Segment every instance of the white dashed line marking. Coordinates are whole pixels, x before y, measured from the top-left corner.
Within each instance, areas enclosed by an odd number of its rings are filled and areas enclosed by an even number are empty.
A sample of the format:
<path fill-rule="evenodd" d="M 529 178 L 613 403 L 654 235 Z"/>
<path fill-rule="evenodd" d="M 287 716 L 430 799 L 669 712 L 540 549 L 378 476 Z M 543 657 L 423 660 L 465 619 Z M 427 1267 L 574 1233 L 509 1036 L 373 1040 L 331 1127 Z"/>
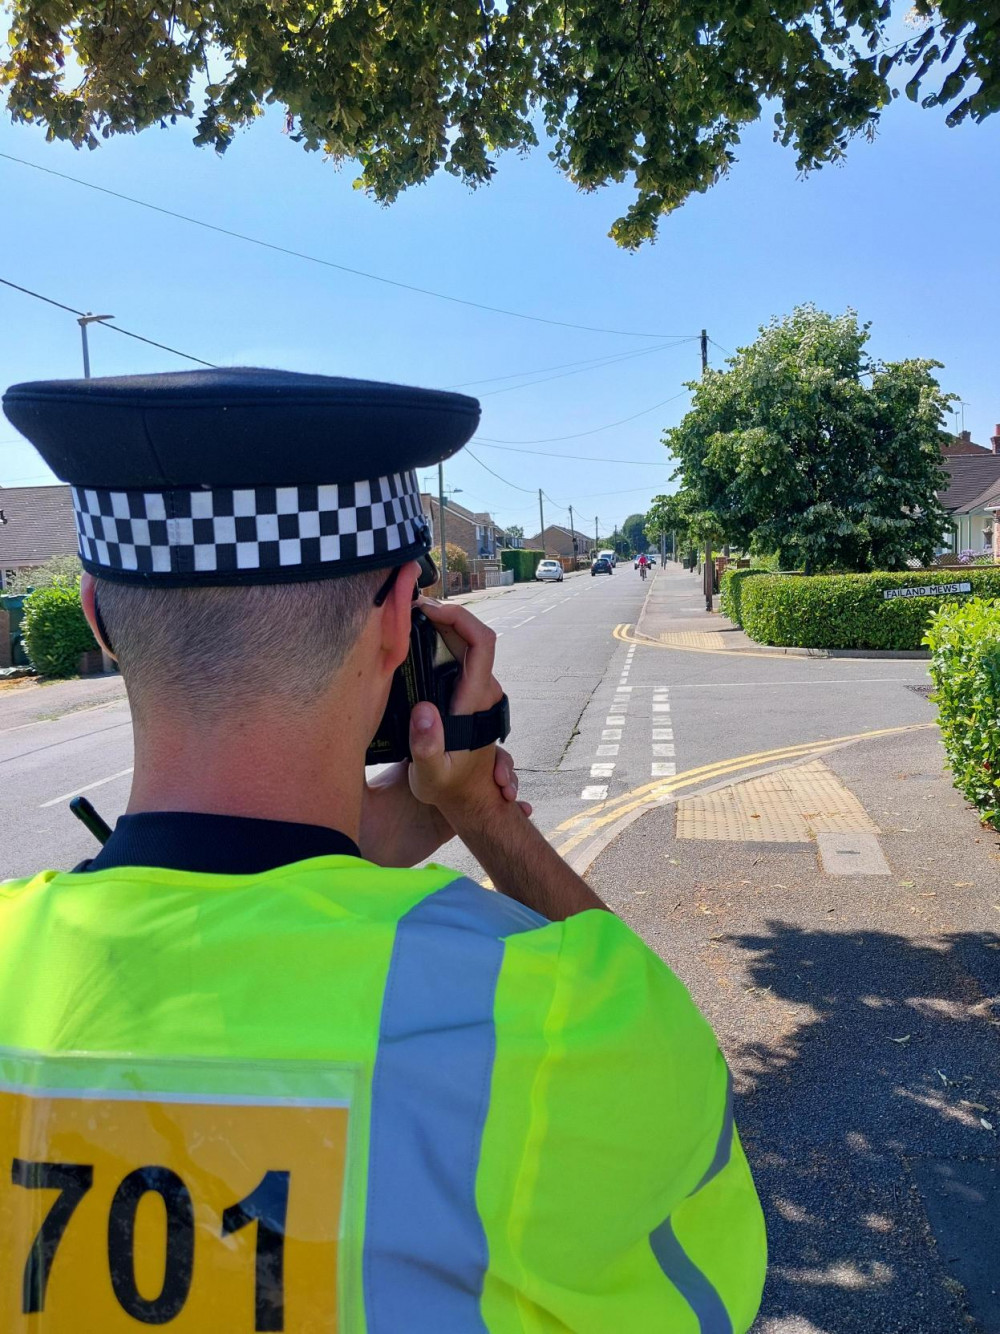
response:
<path fill-rule="evenodd" d="M 589 785 L 584 787 L 581 793 L 581 799 L 585 801 L 597 801 L 606 799 L 608 790 L 608 785 Z"/>
<path fill-rule="evenodd" d="M 671 743 L 666 743 L 654 742 L 652 745 L 652 755 L 663 758 L 674 757 L 675 753 L 675 746 Z"/>
<path fill-rule="evenodd" d="M 665 702 L 654 702 L 652 708 L 654 713 L 669 713 L 671 707 L 669 703 Z"/>
<path fill-rule="evenodd" d="M 595 754 L 599 757 L 617 757 L 620 748 L 618 744 L 598 744 Z"/>
<path fill-rule="evenodd" d="M 622 729 L 619 727 L 613 727 L 611 728 L 606 728 L 601 732 L 601 741 L 620 741 L 622 736 Z"/>
<path fill-rule="evenodd" d="M 676 765 L 672 762 L 653 762 L 651 766 L 651 777 L 671 777 L 676 775 Z"/>
<path fill-rule="evenodd" d="M 673 728 L 654 727 L 652 730 L 652 739 L 654 742 L 661 741 L 671 741 L 674 739 Z"/>
<path fill-rule="evenodd" d="M 615 763 L 596 763 L 591 766 L 590 775 L 593 778 L 609 778 L 612 774 L 615 768 Z"/>
<path fill-rule="evenodd" d="M 605 721 L 607 726 L 616 727 L 624 726 L 626 720 L 624 716 L 618 715 L 609 715 Z"/>

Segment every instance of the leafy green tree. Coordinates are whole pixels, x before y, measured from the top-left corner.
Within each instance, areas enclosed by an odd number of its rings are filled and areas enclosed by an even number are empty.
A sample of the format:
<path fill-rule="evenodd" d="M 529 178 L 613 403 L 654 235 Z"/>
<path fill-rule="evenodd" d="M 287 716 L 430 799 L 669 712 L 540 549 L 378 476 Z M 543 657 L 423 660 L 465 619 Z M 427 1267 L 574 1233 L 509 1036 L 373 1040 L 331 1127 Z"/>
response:
<path fill-rule="evenodd" d="M 523 539 L 524 535 L 524 530 L 522 525 L 516 524 L 506 525 L 505 531 L 506 535 L 511 538 L 519 538 Z"/>
<path fill-rule="evenodd" d="M 785 567 L 861 570 L 902 568 L 910 557 L 928 561 L 937 549 L 948 520 L 934 493 L 944 484 L 940 449 L 950 396 L 942 393 L 932 373 L 940 364 L 926 359 L 884 364 L 867 359 L 868 326 L 859 326 L 854 311 L 835 317 L 806 305 L 762 328 L 757 341 L 730 359 L 728 371 L 711 371 L 692 385 L 694 404 L 679 426 L 665 433 L 665 442 L 676 458 L 696 523 L 729 543 L 776 555 Z"/>
<path fill-rule="evenodd" d="M 610 232 L 618 243 L 631 249 L 654 235 L 659 217 L 712 186 L 733 165 L 743 129 L 774 108 L 777 141 L 793 148 L 799 171 L 840 160 L 854 134 L 873 135 L 882 112 L 907 74 L 906 95 L 945 109 L 948 124 L 983 119 L 1000 107 L 1000 27 L 992 0 L 827 0 L 726 0 L 709 7 L 691 0 L 421 0 L 293 0 L 270 6 L 243 0 L 0 0 L 10 17 L 9 54 L 0 61 L 0 78 L 13 119 L 43 125 L 49 137 L 94 147 L 101 137 L 197 117 L 196 143 L 222 150 L 271 103 L 284 108 L 286 132 L 307 149 L 360 163 L 359 185 L 384 202 L 443 168 L 474 186 L 491 179 L 500 150 L 533 148 L 543 127 L 558 167 L 583 190 L 634 179 L 636 199 Z"/>
<path fill-rule="evenodd" d="M 627 517 L 622 523 L 621 532 L 627 546 L 627 550 L 633 553 L 638 553 L 646 550 L 647 544 L 645 533 L 645 514 L 635 513 Z"/>

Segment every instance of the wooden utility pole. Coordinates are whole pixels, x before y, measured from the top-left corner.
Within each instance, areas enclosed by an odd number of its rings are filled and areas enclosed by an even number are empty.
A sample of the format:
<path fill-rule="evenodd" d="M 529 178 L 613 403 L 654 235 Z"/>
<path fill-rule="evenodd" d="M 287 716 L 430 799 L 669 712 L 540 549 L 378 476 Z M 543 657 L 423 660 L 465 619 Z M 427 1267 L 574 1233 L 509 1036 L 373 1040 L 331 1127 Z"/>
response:
<path fill-rule="evenodd" d="M 540 523 L 541 543 L 544 555 L 547 551 L 545 537 L 545 529 L 543 507 L 543 494 L 540 487 L 538 493 L 539 503 Z"/>
<path fill-rule="evenodd" d="M 441 559 L 441 571 L 442 599 L 446 600 L 448 596 L 447 585 L 448 568 L 447 562 L 445 526 L 445 499 L 443 469 L 443 463 L 439 463 L 438 467 L 439 481 L 439 536 Z"/>
<path fill-rule="evenodd" d="M 571 524 L 571 542 L 575 564 L 575 558 L 577 554 L 577 541 L 575 533 L 573 506 L 571 505 L 568 507 Z"/>
<path fill-rule="evenodd" d="M 706 601 L 706 609 L 709 613 L 714 610 L 713 602 L 714 592 L 714 565 L 712 557 L 712 539 L 706 539 L 704 563 L 703 568 L 703 584 Z M 708 369 L 708 338 L 707 331 L 703 329 L 700 336 L 701 362 L 702 376 L 704 377 Z"/>

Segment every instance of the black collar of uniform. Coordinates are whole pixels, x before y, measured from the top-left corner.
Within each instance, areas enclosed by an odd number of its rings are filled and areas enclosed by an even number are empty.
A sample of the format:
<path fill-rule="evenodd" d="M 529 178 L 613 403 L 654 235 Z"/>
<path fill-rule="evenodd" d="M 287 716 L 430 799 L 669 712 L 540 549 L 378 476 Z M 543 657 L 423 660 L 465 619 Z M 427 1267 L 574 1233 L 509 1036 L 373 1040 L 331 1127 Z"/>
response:
<path fill-rule="evenodd" d="M 360 848 L 346 835 L 333 829 L 308 824 L 200 813 L 156 812 L 121 816 L 110 838 L 97 856 L 74 869 L 83 872 L 102 871 L 113 867 L 140 866 L 206 874 L 253 875 L 312 858 L 337 855 L 361 858 Z"/>

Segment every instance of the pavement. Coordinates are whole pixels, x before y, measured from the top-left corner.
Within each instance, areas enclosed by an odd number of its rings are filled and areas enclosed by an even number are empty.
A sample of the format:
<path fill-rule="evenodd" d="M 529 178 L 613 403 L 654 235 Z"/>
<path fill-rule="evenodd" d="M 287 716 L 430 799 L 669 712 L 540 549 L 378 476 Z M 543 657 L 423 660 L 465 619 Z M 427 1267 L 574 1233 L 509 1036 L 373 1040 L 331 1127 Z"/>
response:
<path fill-rule="evenodd" d="M 1000 1213 L 997 1131 L 1000 1127 L 1000 839 L 980 826 L 945 774 L 924 661 L 803 657 L 719 646 L 719 619 L 707 618 L 697 577 L 671 565 L 643 583 L 628 563 L 608 576 L 567 575 L 563 583 L 486 590 L 463 598 L 497 632 L 497 672 L 511 699 L 513 729 L 509 742 L 539 827 L 683 979 L 719 1035 L 739 1090 L 738 1120 L 769 1220 L 771 1270 L 756 1334 L 1000 1334 L 1000 1267 L 995 1239 Z M 47 866 L 69 866 L 93 852 L 92 840 L 65 810 L 69 796 L 85 790 L 109 822 L 125 807 L 131 774 L 131 730 L 121 682 L 111 677 L 55 684 L 13 683 L 0 687 L 0 879 Z M 435 859 L 476 877 L 484 873 L 463 845 L 454 840 Z"/>
<path fill-rule="evenodd" d="M 950 783 L 925 684 L 903 686 L 921 720 L 848 743 L 813 743 L 784 759 L 749 759 L 731 773 L 666 777 L 629 801 L 611 802 L 561 831 L 561 838 L 624 810 L 601 850 L 586 855 L 590 883 L 682 977 L 718 1035 L 737 1083 L 737 1120 L 767 1214 L 772 1262 L 756 1334 L 949 1334 L 960 1331 L 1000 1334 L 1000 1148 L 1000 837 L 982 827 Z M 769 690 L 795 700 L 785 665 L 770 661 L 771 686 L 746 684 L 751 708 L 763 707 Z M 799 664 L 817 675 L 809 698 L 822 715 L 831 663 Z M 885 676 L 875 695 L 890 722 L 902 717 Z M 683 652 L 638 648 L 636 657 L 683 659 Z M 676 682 L 659 696 L 671 705 L 685 696 Z M 669 571 L 679 614 L 687 593 Z"/>

